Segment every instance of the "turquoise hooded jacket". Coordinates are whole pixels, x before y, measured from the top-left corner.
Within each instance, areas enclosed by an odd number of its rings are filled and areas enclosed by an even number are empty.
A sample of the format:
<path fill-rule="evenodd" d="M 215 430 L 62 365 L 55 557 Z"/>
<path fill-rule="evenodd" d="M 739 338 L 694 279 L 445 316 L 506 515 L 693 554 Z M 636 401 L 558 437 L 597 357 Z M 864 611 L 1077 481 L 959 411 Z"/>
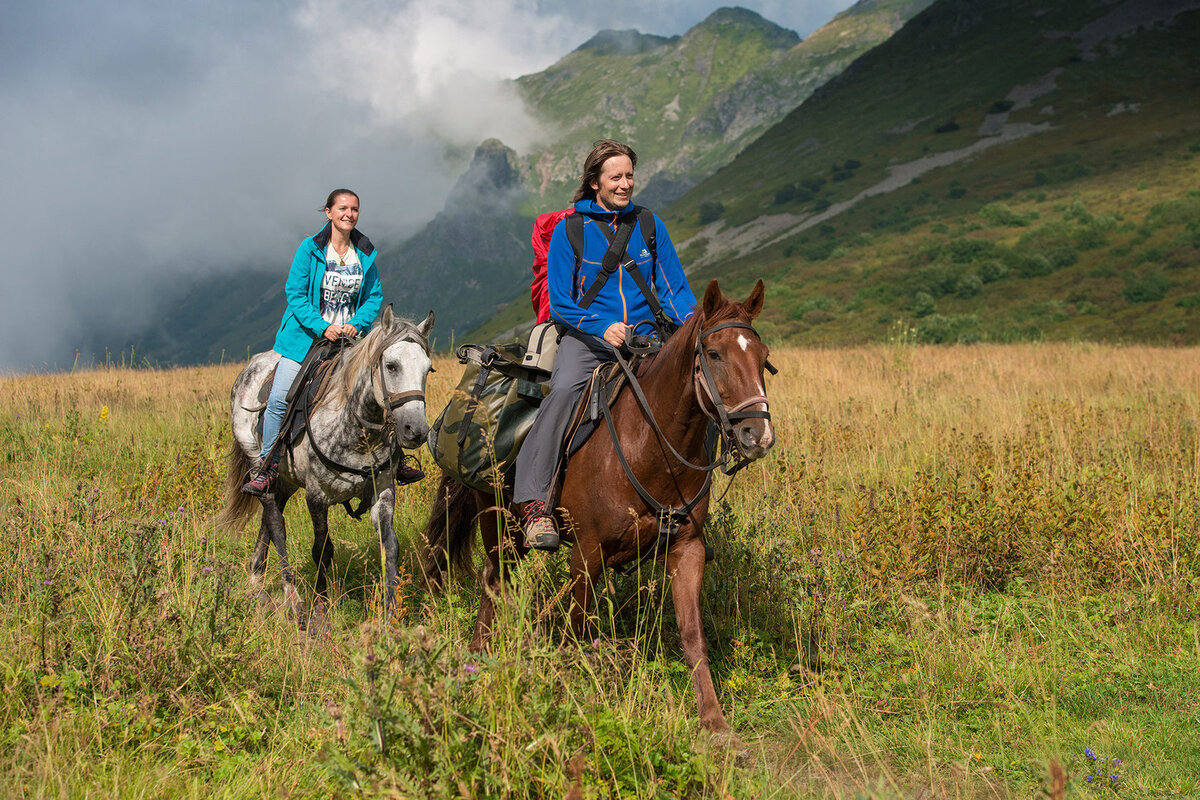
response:
<path fill-rule="evenodd" d="M 326 252 L 331 236 L 331 225 L 327 223 L 321 231 L 301 243 L 295 255 L 285 286 L 287 306 L 273 346 L 274 351 L 285 357 L 298 362 L 303 360 L 314 342 L 321 338 L 329 324 L 320 313 L 321 286 L 326 268 Z M 351 243 L 356 249 L 363 271 L 363 278 L 356 304 L 356 313 L 349 322 L 362 334 L 370 328 L 379 313 L 382 303 L 382 291 L 375 265 L 377 251 L 367 237 L 355 229 L 350 234 Z"/>

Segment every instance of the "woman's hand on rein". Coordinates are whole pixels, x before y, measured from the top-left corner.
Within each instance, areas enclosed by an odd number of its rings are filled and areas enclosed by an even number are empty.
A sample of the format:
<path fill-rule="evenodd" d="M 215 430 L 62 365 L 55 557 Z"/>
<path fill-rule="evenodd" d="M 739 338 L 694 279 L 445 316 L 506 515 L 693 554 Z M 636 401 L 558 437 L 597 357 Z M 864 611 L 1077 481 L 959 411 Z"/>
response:
<path fill-rule="evenodd" d="M 329 325 L 325 330 L 323 334 L 324 338 L 330 341 L 337 341 L 340 337 L 355 338 L 357 335 L 357 329 L 352 325 L 347 324 L 343 325 Z"/>

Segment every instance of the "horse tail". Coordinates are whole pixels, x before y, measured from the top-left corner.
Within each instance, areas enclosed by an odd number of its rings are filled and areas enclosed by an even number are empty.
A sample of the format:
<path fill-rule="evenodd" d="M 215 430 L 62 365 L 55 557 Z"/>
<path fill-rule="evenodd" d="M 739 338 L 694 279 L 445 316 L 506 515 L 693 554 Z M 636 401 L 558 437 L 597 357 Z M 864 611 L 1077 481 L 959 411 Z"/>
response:
<path fill-rule="evenodd" d="M 253 464 L 252 460 L 234 440 L 228 455 L 225 488 L 225 506 L 215 519 L 215 524 L 219 527 L 231 530 L 241 529 L 261 508 L 261 504 L 256 497 L 242 493 L 241 487 L 246 479 Z"/>
<path fill-rule="evenodd" d="M 425 576 L 430 585 L 438 589 L 442 588 L 445 575 L 451 562 L 466 574 L 473 572 L 470 558 L 475 520 L 480 510 L 476 491 L 448 475 L 444 474 L 437 488 L 436 495 L 424 533 L 426 547 Z"/>

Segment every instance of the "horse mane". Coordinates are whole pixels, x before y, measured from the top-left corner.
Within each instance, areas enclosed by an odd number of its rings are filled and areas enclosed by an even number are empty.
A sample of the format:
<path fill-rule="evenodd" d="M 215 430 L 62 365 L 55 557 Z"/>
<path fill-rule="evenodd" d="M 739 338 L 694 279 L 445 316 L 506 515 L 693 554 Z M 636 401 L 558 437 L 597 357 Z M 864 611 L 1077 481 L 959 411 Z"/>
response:
<path fill-rule="evenodd" d="M 350 396 L 359 377 L 363 372 L 373 369 L 385 350 L 400 340 L 408 339 L 420 344 L 427 356 L 431 353 L 428 341 L 421 333 L 418 326 L 407 318 L 395 317 L 391 328 L 375 327 L 362 339 L 344 351 L 328 380 L 324 381 L 314 402 L 323 402 L 335 386 L 340 386 L 343 397 Z"/>
<path fill-rule="evenodd" d="M 651 365 L 670 363 L 677 358 L 690 359 L 698 335 L 701 329 L 737 318 L 745 315 L 741 304 L 723 295 L 721 303 L 710 317 L 705 316 L 703 310 L 703 299 L 697 306 L 694 312 L 685 320 L 683 324 L 668 340 L 660 351 L 652 360 Z M 681 353 L 676 351 L 686 351 Z"/>

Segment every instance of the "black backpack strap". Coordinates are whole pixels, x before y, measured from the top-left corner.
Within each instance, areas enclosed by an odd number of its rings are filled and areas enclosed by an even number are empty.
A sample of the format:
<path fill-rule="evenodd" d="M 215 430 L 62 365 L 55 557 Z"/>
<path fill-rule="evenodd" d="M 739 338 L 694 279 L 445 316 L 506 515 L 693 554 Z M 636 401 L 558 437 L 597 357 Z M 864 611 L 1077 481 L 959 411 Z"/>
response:
<path fill-rule="evenodd" d="M 629 241 L 636 223 L 636 215 L 626 214 L 620 220 L 615 233 L 609 231 L 608 226 L 601 226 L 601 230 L 609 237 L 610 245 L 602 260 L 602 267 L 585 294 L 578 303 L 581 308 L 587 308 L 595 299 L 611 275 L 621 268 Z M 581 259 L 581 251 L 577 251 L 577 264 Z"/>
<path fill-rule="evenodd" d="M 650 209 L 643 207 L 637 207 L 637 214 L 643 238 L 646 243 L 651 259 L 651 271 L 652 277 L 657 264 L 656 241 L 656 228 L 655 217 L 653 213 Z"/>

